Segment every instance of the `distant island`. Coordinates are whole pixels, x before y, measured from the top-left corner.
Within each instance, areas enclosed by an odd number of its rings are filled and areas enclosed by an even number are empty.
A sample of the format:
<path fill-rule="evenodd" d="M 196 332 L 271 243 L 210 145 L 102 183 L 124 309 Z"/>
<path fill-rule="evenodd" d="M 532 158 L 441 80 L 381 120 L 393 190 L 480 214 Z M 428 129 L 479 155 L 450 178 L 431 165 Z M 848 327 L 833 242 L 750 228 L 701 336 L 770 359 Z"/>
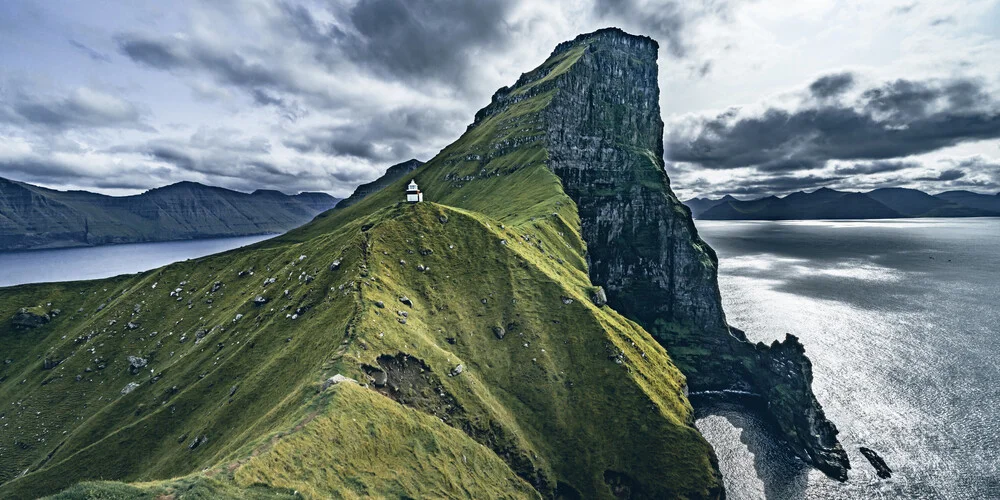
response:
<path fill-rule="evenodd" d="M 694 198 L 684 202 L 691 210 L 695 218 L 706 220 L 801 220 L 824 219 L 876 219 L 930 217 L 981 217 L 1000 216 L 1000 193 L 992 195 L 963 191 L 950 191 L 932 195 L 916 189 L 898 188 L 882 188 L 867 192 L 850 192 L 821 188 L 812 192 L 796 192 L 783 197 L 772 196 L 749 200 L 741 200 L 728 195 L 718 199 Z"/>
<path fill-rule="evenodd" d="M 58 191 L 0 177 L 0 251 L 89 246 L 109 244 L 199 239 L 206 238 L 282 233 L 310 221 L 314 216 L 335 206 L 339 200 L 325 193 L 306 192 L 295 195 L 288 195 L 274 190 L 262 190 L 246 193 L 189 182 L 182 182 L 150 190 L 138 195 L 115 197 L 84 191 Z"/>

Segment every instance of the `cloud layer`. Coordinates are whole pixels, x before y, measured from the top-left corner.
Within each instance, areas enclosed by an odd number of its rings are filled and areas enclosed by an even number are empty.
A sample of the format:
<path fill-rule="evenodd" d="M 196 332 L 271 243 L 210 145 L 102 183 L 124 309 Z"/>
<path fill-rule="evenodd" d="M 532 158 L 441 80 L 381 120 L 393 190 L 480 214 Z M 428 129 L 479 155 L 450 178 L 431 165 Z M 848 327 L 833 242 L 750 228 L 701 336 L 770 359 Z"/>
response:
<path fill-rule="evenodd" d="M 995 71 L 1000 45 L 975 26 L 994 0 L 973 0 L 958 8 L 945 5 L 861 5 L 845 10 L 834 0 L 784 4 L 722 0 L 695 3 L 672 0 L 563 0 L 543 3 L 524 0 L 367 0 L 323 2 L 310 0 L 180 0 L 169 7 L 130 3 L 113 13 L 100 13 L 85 4 L 67 3 L 58 10 L 26 0 L 12 0 L 0 8 L 0 56 L 5 59 L 5 74 L 0 76 L 0 175 L 51 186 L 132 192 L 184 179 L 239 189 L 323 190 L 342 197 L 392 164 L 414 157 L 426 160 L 457 137 L 494 91 L 541 62 L 556 43 L 610 24 L 655 37 L 661 43 L 661 105 L 668 125 L 665 141 L 672 184 L 683 196 L 729 192 L 770 193 L 824 185 L 916 184 L 1000 189 L 991 173 L 1000 156 Z M 886 38 L 863 47 L 860 35 L 869 31 Z M 798 29 L 817 34 L 802 40 L 784 36 Z M 891 47 L 903 47 L 916 57 L 891 53 Z"/>

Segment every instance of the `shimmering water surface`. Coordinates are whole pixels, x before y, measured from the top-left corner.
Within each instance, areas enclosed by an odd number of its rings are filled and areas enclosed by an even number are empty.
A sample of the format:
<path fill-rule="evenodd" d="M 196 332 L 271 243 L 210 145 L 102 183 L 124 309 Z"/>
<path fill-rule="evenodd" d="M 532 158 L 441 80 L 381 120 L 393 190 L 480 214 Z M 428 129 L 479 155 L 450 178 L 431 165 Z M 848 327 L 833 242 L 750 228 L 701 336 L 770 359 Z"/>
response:
<path fill-rule="evenodd" d="M 251 244 L 274 236 L 272 235 L 254 236 L 151 243 L 112 245 L 78 248 L 8 252 L 0 252 L 0 287 L 29 283 L 96 279 L 144 271 L 182 260 L 200 257 Z"/>
<path fill-rule="evenodd" d="M 853 467 L 848 481 L 842 484 L 806 467 L 776 444 L 757 416 L 738 408 L 716 408 L 713 415 L 701 415 L 697 424 L 718 453 L 729 499 L 771 498 L 1000 498 L 1000 218 L 982 219 L 920 219 L 864 221 L 697 221 L 699 231 L 720 256 L 720 285 L 729 323 L 744 329 L 752 340 L 769 342 L 790 332 L 800 337 L 813 364 L 814 389 L 828 416 L 836 423 Z M 861 445 L 875 449 L 894 471 L 891 479 L 881 480 L 858 450 Z"/>

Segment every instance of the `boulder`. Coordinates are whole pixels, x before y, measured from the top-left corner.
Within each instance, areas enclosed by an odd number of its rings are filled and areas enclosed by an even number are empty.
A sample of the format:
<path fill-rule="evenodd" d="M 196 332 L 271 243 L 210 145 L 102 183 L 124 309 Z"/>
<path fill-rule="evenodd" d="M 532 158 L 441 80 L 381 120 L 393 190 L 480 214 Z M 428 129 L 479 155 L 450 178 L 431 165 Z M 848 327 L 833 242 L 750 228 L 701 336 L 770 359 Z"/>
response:
<path fill-rule="evenodd" d="M 376 370 L 370 373 L 373 383 L 377 387 L 384 387 L 388 381 L 388 377 L 386 372 L 382 370 Z"/>
<path fill-rule="evenodd" d="M 499 339 L 503 339 L 506 333 L 505 329 L 503 327 L 499 326 L 494 326 L 493 325 L 492 330 L 495 336 Z"/>
<path fill-rule="evenodd" d="M 328 378 L 322 385 L 322 390 L 325 390 L 334 385 L 342 383 L 352 383 L 357 384 L 358 382 L 354 379 L 344 376 L 340 374 L 337 374 L 332 377 Z"/>
<path fill-rule="evenodd" d="M 30 329 L 39 327 L 46 324 L 51 320 L 50 316 L 46 313 L 33 312 L 27 308 L 21 308 L 11 319 L 12 324 L 15 328 L 22 329 Z"/>
<path fill-rule="evenodd" d="M 400 302 L 407 306 L 412 307 L 413 305 L 412 301 L 406 296 L 401 296 L 399 299 Z"/>
<path fill-rule="evenodd" d="M 128 356 L 129 370 L 133 375 L 138 374 L 141 369 L 145 367 L 148 363 L 147 359 L 136 356 Z"/>
<path fill-rule="evenodd" d="M 607 297 L 603 287 L 598 287 L 596 292 L 592 295 L 591 300 L 592 298 L 593 303 L 599 307 L 602 307 L 607 304 Z"/>
<path fill-rule="evenodd" d="M 254 299 L 253 301 L 256 306 L 262 306 L 268 302 L 267 298 L 261 295 L 257 295 Z"/>
<path fill-rule="evenodd" d="M 463 364 L 459 364 L 453 368 L 450 373 L 450 376 L 456 376 L 464 372 L 464 366 Z"/>

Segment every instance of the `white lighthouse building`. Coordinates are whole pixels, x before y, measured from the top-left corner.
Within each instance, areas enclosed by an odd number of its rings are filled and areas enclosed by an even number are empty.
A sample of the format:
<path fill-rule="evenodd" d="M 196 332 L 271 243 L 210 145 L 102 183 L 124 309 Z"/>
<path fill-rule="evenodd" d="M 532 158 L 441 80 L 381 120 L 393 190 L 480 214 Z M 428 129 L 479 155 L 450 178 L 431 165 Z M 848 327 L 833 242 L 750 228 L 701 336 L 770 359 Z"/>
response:
<path fill-rule="evenodd" d="M 406 201 L 412 203 L 423 202 L 423 193 L 419 190 L 418 186 L 415 181 L 416 180 L 411 180 L 407 188 L 406 195 Z"/>

